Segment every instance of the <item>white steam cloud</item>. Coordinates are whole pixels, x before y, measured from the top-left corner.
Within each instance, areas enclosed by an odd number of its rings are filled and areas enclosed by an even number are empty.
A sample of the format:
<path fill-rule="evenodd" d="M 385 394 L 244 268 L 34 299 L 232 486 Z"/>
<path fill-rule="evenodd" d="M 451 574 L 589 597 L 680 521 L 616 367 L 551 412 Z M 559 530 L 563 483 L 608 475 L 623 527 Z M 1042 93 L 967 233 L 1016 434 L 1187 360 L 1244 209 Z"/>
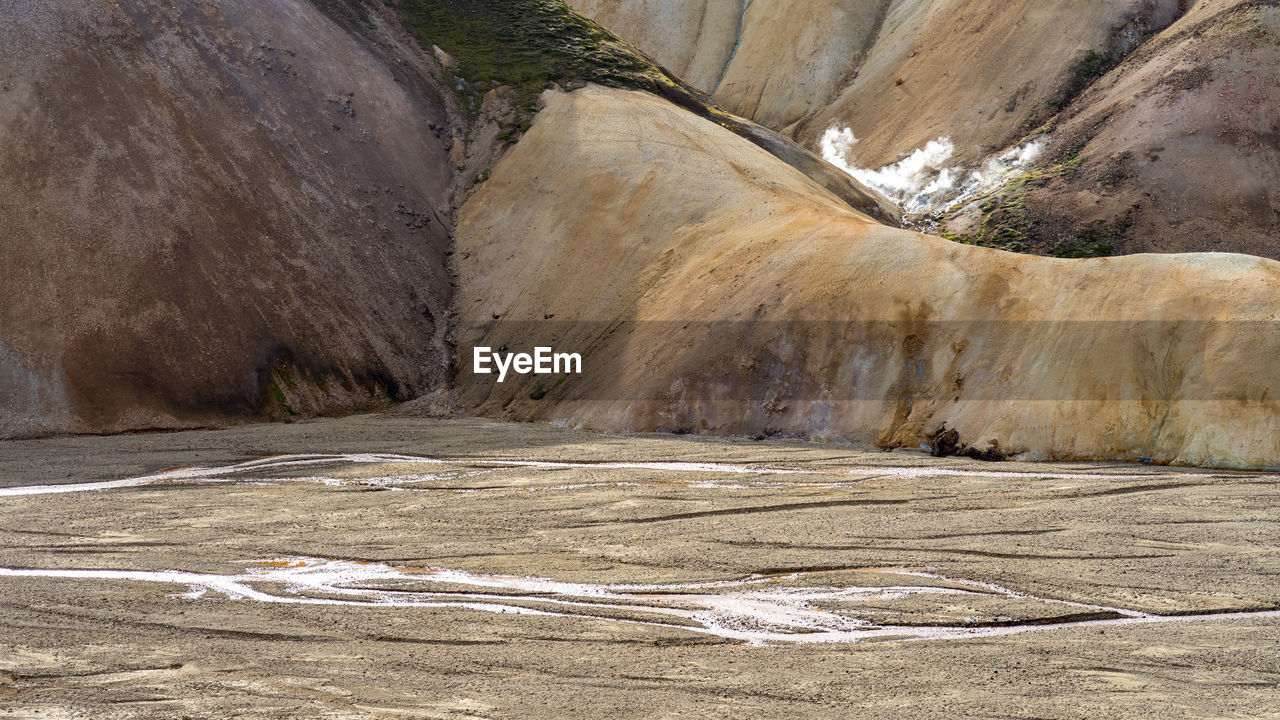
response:
<path fill-rule="evenodd" d="M 820 139 L 820 149 L 824 159 L 862 183 L 881 193 L 900 206 L 906 215 L 925 215 L 962 203 L 999 185 L 1010 175 L 1028 169 L 1044 148 L 1044 138 L 1040 138 L 987 159 L 979 169 L 968 170 L 949 164 L 956 148 L 948 137 L 940 137 L 917 149 L 900 161 L 874 170 L 850 165 L 849 158 L 853 147 L 859 142 L 850 129 L 830 127 Z"/>

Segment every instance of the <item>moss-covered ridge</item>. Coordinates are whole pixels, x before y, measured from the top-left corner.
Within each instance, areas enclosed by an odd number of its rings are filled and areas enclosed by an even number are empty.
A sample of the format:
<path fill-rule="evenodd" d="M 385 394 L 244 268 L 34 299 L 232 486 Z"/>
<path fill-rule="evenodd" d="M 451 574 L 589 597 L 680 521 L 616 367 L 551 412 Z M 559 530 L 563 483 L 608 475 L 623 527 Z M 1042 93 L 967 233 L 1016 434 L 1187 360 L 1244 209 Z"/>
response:
<path fill-rule="evenodd" d="M 611 86 L 650 89 L 662 79 L 662 70 L 637 50 L 558 0 L 400 0 L 395 4 L 402 19 L 423 40 L 443 49 L 458 61 L 458 74 L 467 84 L 486 89 L 499 85 L 508 85 L 523 95 L 534 95 L 549 87 L 589 81 Z"/>
<path fill-rule="evenodd" d="M 518 105 L 530 113 L 537 95 L 550 87 L 570 88 L 583 83 L 650 91 L 747 139 L 814 179 L 856 209 L 891 225 L 899 222 L 897 210 L 884 199 L 851 180 L 790 139 L 725 111 L 705 94 L 678 78 L 640 51 L 559 0 L 385 0 L 426 47 L 437 46 L 457 61 L 455 90 L 468 96 L 468 105 L 479 107 L 470 100 L 496 86 L 513 88 Z"/>

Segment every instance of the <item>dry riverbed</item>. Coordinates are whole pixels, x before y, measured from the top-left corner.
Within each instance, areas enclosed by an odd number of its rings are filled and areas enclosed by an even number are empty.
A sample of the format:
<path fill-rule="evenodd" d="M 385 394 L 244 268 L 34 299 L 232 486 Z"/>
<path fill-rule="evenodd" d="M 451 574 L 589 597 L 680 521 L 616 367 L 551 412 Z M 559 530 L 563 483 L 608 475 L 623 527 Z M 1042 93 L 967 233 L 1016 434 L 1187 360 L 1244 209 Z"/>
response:
<path fill-rule="evenodd" d="M 592 435 L 542 426 L 377 416 L 213 431 L 0 442 L 0 718 L 271 718 L 1098 717 L 1280 717 L 1280 476 L 1122 465 L 993 463 L 861 450 L 842 445 Z"/>

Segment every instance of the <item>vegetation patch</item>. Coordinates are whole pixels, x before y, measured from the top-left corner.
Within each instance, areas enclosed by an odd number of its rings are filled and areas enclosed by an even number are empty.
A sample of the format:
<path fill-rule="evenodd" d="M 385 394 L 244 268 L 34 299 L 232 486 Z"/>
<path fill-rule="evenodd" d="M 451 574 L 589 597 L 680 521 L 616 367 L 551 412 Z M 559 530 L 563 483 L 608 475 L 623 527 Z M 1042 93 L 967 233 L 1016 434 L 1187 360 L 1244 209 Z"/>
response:
<path fill-rule="evenodd" d="M 514 142 L 530 126 L 540 92 L 555 87 L 569 89 L 590 82 L 606 86 L 649 91 L 763 146 L 745 121 L 717 106 L 710 97 L 673 75 L 631 45 L 570 7 L 564 0 L 383 0 L 428 49 L 434 44 L 458 62 L 454 88 L 473 112 L 479 109 L 478 97 L 494 87 L 512 87 L 520 114 L 516 127 L 508 131 L 508 141 Z M 330 2 L 358 2 L 362 0 L 324 0 Z"/>
<path fill-rule="evenodd" d="M 1059 242 L 1048 250 L 1049 255 L 1062 258 L 1077 258 L 1102 257 L 1111 255 L 1117 246 L 1123 244 L 1130 223 L 1126 220 L 1122 219 L 1111 223 L 1101 220 L 1090 223 L 1073 237 Z"/>
<path fill-rule="evenodd" d="M 453 57 L 458 63 L 455 90 L 462 94 L 476 94 L 504 84 L 516 90 L 518 105 L 529 107 L 544 89 L 586 81 L 617 87 L 651 89 L 662 72 L 651 60 L 616 36 L 570 8 L 563 0 L 395 0 L 394 5 L 403 21 L 427 46 L 435 45 Z"/>
<path fill-rule="evenodd" d="M 285 390 L 295 388 L 296 382 L 291 365 L 279 364 L 270 374 L 263 401 L 267 416 L 276 419 L 286 419 L 295 417 L 299 414 L 290 405 Z"/>
<path fill-rule="evenodd" d="M 983 219 L 975 231 L 964 233 L 949 233 L 944 220 L 939 226 L 943 237 L 952 241 L 1022 253 L 1038 252 L 1058 258 L 1085 258 L 1110 256 L 1125 243 L 1132 221 L 1132 211 L 1119 219 L 1092 221 L 1073 235 L 1053 241 L 1054 232 L 1042 231 L 1039 220 L 1027 209 L 1027 197 L 1032 190 L 1046 186 L 1053 180 L 1068 176 L 1079 168 L 1083 161 L 1079 155 L 1074 155 L 1065 162 L 1014 177 L 999 188 L 976 200 Z"/>
<path fill-rule="evenodd" d="M 667 71 L 639 50 L 571 8 L 564 0 L 382 0 L 428 51 L 437 48 L 451 57 L 449 82 L 467 113 L 477 118 L 483 106 L 483 95 L 499 87 L 515 112 L 513 120 L 503 121 L 499 139 L 514 144 L 528 130 L 536 113 L 539 94 L 551 87 L 572 90 L 587 83 L 650 92 L 747 140 L 817 180 L 849 204 L 895 225 L 900 219 L 854 181 L 832 175 L 829 181 L 821 179 L 831 170 L 818 157 L 782 135 L 758 126 L 720 108 L 708 95 Z M 378 0 L 323 0 L 327 2 L 373 2 Z"/>
<path fill-rule="evenodd" d="M 944 222 L 940 224 L 941 235 L 945 238 L 956 242 L 1022 253 L 1031 252 L 1033 243 L 1038 236 L 1039 221 L 1029 212 L 1026 203 L 1027 196 L 1032 190 L 1046 186 L 1054 179 L 1074 172 L 1082 162 L 1082 158 L 1076 154 L 1065 162 L 1045 169 L 1032 171 L 1015 176 L 998 188 L 975 200 L 984 217 L 977 229 L 969 233 L 952 233 L 947 230 Z"/>
<path fill-rule="evenodd" d="M 1049 101 L 1043 111 L 1033 109 L 1020 125 L 1020 131 L 1049 131 L 1056 123 L 1056 116 L 1093 83 L 1116 66 L 1121 58 L 1110 53 L 1106 53 L 1095 50 L 1088 50 L 1081 55 L 1069 71 L 1066 83 L 1056 97 Z"/>
<path fill-rule="evenodd" d="M 1073 68 L 1070 81 L 1067 90 L 1067 100 L 1074 97 L 1082 92 L 1096 80 L 1115 67 L 1118 61 L 1112 54 L 1089 50 L 1082 55 Z"/>

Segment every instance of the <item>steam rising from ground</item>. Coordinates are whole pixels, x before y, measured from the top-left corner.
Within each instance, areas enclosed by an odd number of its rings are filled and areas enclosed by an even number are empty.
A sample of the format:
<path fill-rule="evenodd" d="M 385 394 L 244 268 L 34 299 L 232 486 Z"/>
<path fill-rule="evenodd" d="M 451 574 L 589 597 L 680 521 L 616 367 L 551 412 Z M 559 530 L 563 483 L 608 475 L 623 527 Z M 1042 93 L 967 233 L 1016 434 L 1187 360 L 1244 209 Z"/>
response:
<path fill-rule="evenodd" d="M 1039 156 L 1045 144 L 1042 137 L 987 159 L 979 169 L 968 170 L 949 164 L 956 148 L 948 137 L 940 137 L 917 149 L 900 161 L 874 170 L 858 167 L 850 163 L 852 148 L 859 142 L 850 128 L 839 129 L 833 126 L 826 131 L 820 141 L 820 150 L 825 160 L 898 204 L 906 215 L 926 215 L 952 207 L 1000 185 L 1012 174 L 1025 171 Z"/>

